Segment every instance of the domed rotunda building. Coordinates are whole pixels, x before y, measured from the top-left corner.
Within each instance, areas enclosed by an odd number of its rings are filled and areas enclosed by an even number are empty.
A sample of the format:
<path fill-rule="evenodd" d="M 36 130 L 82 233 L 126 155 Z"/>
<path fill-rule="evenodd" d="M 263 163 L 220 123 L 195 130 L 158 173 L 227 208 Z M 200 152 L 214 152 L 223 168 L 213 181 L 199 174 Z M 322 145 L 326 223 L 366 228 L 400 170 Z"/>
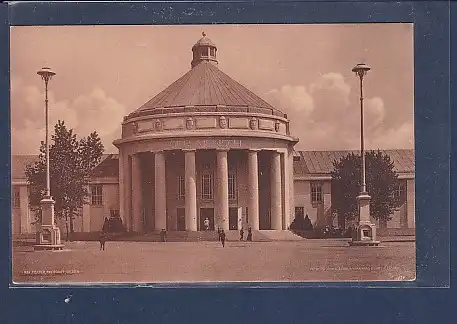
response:
<path fill-rule="evenodd" d="M 119 211 L 128 231 L 137 232 L 166 229 L 170 231 L 203 231 L 206 218 L 211 229 L 219 228 L 229 230 L 244 228 L 281 230 L 287 229 L 294 215 L 293 192 L 293 147 L 299 140 L 290 135 L 288 116 L 272 106 L 221 71 L 218 66 L 216 45 L 203 33 L 203 37 L 192 47 L 191 69 L 181 77 L 138 109 L 124 118 L 122 125 L 122 137 L 113 143 L 119 150 Z"/>

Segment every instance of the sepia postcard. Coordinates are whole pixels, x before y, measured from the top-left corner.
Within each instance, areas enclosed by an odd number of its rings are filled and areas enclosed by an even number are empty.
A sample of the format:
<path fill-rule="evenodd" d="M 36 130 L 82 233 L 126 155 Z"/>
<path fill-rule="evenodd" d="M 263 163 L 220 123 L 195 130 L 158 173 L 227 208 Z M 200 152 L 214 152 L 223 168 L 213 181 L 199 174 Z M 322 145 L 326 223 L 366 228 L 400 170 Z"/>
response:
<path fill-rule="evenodd" d="M 14 284 L 205 283 L 236 282 L 333 282 L 410 281 L 416 278 L 414 112 L 414 59 L 413 24 L 406 23 L 360 24 L 221 25 L 13 26 L 10 30 L 11 78 L 12 212 L 12 279 Z"/>

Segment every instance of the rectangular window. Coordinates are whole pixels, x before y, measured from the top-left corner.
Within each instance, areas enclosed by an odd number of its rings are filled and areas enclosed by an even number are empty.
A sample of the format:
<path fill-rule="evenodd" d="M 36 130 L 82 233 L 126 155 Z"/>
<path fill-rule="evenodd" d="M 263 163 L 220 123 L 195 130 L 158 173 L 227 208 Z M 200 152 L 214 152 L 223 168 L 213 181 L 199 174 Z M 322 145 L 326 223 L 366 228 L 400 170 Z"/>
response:
<path fill-rule="evenodd" d="M 236 178 L 234 173 L 229 173 L 228 178 L 228 198 L 231 200 L 235 200 L 236 198 L 236 194 L 237 190 L 236 185 Z"/>
<path fill-rule="evenodd" d="M 402 181 L 400 181 L 396 186 L 394 194 L 394 196 L 400 200 L 402 202 L 406 201 L 405 200 L 405 183 Z"/>
<path fill-rule="evenodd" d="M 213 178 L 211 173 L 204 173 L 203 175 L 202 173 L 201 189 L 201 193 L 202 199 L 213 199 L 214 195 L 213 184 Z"/>
<path fill-rule="evenodd" d="M 201 53 L 202 56 L 208 56 L 208 48 L 202 48 Z"/>
<path fill-rule="evenodd" d="M 103 201 L 102 197 L 103 197 L 102 185 L 95 185 L 91 186 L 91 205 L 97 206 L 101 206 L 103 205 Z"/>
<path fill-rule="evenodd" d="M 311 182 L 311 202 L 314 203 L 319 203 L 323 201 L 322 188 L 322 183 L 317 181 L 313 182 Z"/>
<path fill-rule="evenodd" d="M 184 176 L 178 176 L 178 199 L 185 199 L 185 180 Z"/>
<path fill-rule="evenodd" d="M 15 186 L 13 188 L 13 204 L 13 208 L 19 208 L 20 206 L 20 191 L 19 187 Z"/>
<path fill-rule="evenodd" d="M 215 55 L 215 49 L 214 48 L 210 48 L 210 54 L 213 58 Z"/>

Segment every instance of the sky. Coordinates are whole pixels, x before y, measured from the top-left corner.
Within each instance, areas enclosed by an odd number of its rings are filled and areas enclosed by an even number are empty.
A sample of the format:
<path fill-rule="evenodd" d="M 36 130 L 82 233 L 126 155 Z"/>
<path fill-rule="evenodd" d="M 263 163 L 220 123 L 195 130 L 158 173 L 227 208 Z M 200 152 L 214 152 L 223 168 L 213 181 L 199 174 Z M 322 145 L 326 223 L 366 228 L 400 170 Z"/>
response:
<path fill-rule="evenodd" d="M 191 47 L 200 39 L 203 31 L 217 46 L 218 68 L 289 116 L 291 135 L 299 138 L 296 150 L 355 150 L 360 148 L 360 117 L 359 80 L 351 70 L 357 63 L 367 63 L 372 69 L 364 79 L 364 92 L 365 144 L 368 149 L 414 148 L 414 95 L 413 24 L 334 24 L 330 25 L 215 25 L 159 26 L 11 26 L 11 141 L 13 154 L 37 154 L 40 143 L 45 138 L 44 83 L 36 72 L 44 66 L 51 67 L 57 74 L 49 83 L 49 116 L 51 128 L 61 119 L 81 137 L 89 135 L 94 129 L 100 136 L 107 153 L 117 153 L 112 141 L 120 137 L 121 123 L 124 116 L 137 109 L 189 70 L 192 57 Z"/>

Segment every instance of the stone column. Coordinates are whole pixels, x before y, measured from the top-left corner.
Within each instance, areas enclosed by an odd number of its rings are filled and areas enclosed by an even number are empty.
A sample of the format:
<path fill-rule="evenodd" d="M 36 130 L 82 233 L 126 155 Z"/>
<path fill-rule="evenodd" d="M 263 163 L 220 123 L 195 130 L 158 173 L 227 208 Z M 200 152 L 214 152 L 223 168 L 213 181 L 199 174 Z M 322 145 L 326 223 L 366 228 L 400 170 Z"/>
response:
<path fill-rule="evenodd" d="M 125 195 L 125 177 L 124 179 L 125 171 L 125 160 L 126 160 L 123 153 L 121 149 L 119 149 L 119 176 L 118 180 L 119 186 L 119 213 L 122 220 L 124 226 L 126 226 L 126 221 L 127 217 L 126 216 Z"/>
<path fill-rule="evenodd" d="M 274 150 L 272 153 L 271 174 L 270 178 L 271 192 L 271 229 L 276 230 L 282 230 L 282 203 L 281 182 L 281 167 L 280 154 Z"/>
<path fill-rule="evenodd" d="M 196 179 L 196 175 L 195 150 L 185 150 L 185 214 L 185 227 L 187 231 L 197 231 L 197 218 Z"/>
<path fill-rule="evenodd" d="M 125 218 L 124 216 L 125 222 L 125 226 L 128 232 L 133 231 L 132 226 L 132 189 L 131 166 L 132 162 L 131 160 L 131 156 L 126 155 L 124 162 L 124 200 L 125 198 L 124 206 Z"/>
<path fill-rule="evenodd" d="M 219 221 L 217 225 L 224 230 L 229 230 L 229 213 L 228 190 L 228 169 L 227 150 L 218 150 L 217 153 L 217 187 L 218 193 L 216 203 L 216 209 L 217 215 L 216 217 Z"/>
<path fill-rule="evenodd" d="M 288 220 L 287 228 L 289 228 L 290 224 L 291 224 L 295 217 L 295 191 L 294 174 L 294 170 L 293 163 L 294 165 L 293 156 L 293 148 L 290 148 L 288 154 L 288 169 L 286 170 L 285 171 L 288 176 L 289 184 L 288 189 L 289 187 L 289 212 L 286 219 Z"/>
<path fill-rule="evenodd" d="M 155 229 L 157 230 L 166 229 L 166 219 L 167 215 L 166 204 L 166 177 L 165 173 L 166 169 L 165 159 L 165 155 L 163 151 L 158 151 L 160 152 L 155 152 L 155 213 Z"/>
<path fill-rule="evenodd" d="M 282 174 L 281 172 L 283 186 L 282 191 L 283 189 L 283 204 L 282 208 L 284 221 L 283 222 L 283 229 L 285 230 L 289 228 L 291 220 L 290 221 L 291 215 L 291 201 L 291 185 L 290 181 L 291 177 L 290 178 L 289 172 L 293 172 L 293 170 L 290 170 L 289 154 L 289 150 L 286 150 L 285 153 L 281 153 L 281 158 Z"/>
<path fill-rule="evenodd" d="M 248 223 L 250 227 L 254 230 L 259 230 L 259 190 L 258 167 L 258 155 L 257 150 L 249 150 L 248 153 Z"/>
<path fill-rule="evenodd" d="M 142 232 L 142 185 L 140 156 L 137 153 L 132 156 L 132 207 L 132 232 Z"/>

